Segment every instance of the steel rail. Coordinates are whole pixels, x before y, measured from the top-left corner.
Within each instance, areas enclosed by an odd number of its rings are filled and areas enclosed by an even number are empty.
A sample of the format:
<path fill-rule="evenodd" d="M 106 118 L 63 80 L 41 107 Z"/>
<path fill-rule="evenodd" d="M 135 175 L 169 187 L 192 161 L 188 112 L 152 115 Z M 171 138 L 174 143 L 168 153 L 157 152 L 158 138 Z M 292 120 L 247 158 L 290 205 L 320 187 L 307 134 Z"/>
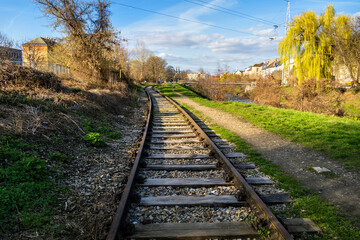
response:
<path fill-rule="evenodd" d="M 109 231 L 106 240 L 113 240 L 117 239 L 119 231 L 121 233 L 121 225 L 127 212 L 128 208 L 130 195 L 134 187 L 135 179 L 139 169 L 140 162 L 145 144 L 145 142 L 150 124 L 152 116 L 152 100 L 150 95 L 146 88 L 145 91 L 149 100 L 149 106 L 146 125 L 143 134 L 141 142 L 132 168 L 129 176 L 124 190 L 122 194 L 121 199 L 114 217 Z"/>
<path fill-rule="evenodd" d="M 271 237 L 274 239 L 288 240 L 293 239 L 285 228 L 278 220 L 271 211 L 256 193 L 252 187 L 248 184 L 244 178 L 236 169 L 233 165 L 207 135 L 191 116 L 172 99 L 164 95 L 157 90 L 157 92 L 167 99 L 169 101 L 179 110 L 184 114 L 189 122 L 190 122 L 194 129 L 209 146 L 213 151 L 215 155 L 218 159 L 222 161 L 223 165 L 227 171 L 232 176 L 235 183 L 239 188 L 245 190 L 247 196 L 248 196 L 247 200 L 250 206 L 253 205 L 259 209 L 258 214 L 263 218 L 269 223 Z"/>

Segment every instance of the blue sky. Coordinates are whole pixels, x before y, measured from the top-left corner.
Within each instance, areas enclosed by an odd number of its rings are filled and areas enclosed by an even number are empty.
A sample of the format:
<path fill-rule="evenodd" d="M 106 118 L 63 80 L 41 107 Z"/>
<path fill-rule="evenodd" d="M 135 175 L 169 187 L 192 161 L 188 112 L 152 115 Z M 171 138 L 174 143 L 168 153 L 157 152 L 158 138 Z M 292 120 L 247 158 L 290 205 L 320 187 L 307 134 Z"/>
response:
<path fill-rule="evenodd" d="M 155 55 L 165 58 L 169 65 L 183 69 L 190 69 L 195 72 L 201 67 L 213 74 L 219 66 L 224 69 L 227 64 L 229 71 L 233 71 L 237 68 L 241 69 L 258 62 L 278 56 L 277 45 L 280 39 L 270 41 L 270 37 L 283 36 L 285 27 L 280 27 L 275 30 L 273 24 L 284 24 L 286 17 L 287 2 L 283 0 L 146 0 L 112 0 L 111 10 L 112 14 L 111 19 L 114 27 L 122 31 L 122 36 L 128 40 L 127 45 L 130 50 L 135 46 L 137 41 L 143 41 L 148 49 Z M 61 35 L 50 27 L 50 20 L 42 15 L 41 11 L 35 6 L 31 0 L 0 0 L 0 31 L 21 44 L 40 36 L 56 37 Z M 360 0 L 295 0 L 291 2 L 291 17 L 305 11 L 312 10 L 319 14 L 325 10 L 326 5 L 330 3 L 334 6 L 337 13 L 355 15 L 360 14 Z M 231 10 L 229 14 L 215 10 L 215 5 Z M 127 5 L 153 11 L 149 12 L 120 5 Z M 174 18 L 154 13 L 155 12 L 176 17 Z M 242 17 L 237 16 L 240 12 Z M 221 28 L 209 26 L 214 25 Z"/>

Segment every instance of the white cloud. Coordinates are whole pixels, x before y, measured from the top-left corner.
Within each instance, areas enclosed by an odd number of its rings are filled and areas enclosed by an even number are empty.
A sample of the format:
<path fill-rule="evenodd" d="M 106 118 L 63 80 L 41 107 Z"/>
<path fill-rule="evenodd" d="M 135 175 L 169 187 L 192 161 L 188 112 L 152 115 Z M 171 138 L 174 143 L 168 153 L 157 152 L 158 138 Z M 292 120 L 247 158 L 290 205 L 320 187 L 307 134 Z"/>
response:
<path fill-rule="evenodd" d="M 144 33 L 142 38 L 144 42 L 148 45 L 155 45 L 165 47 L 163 48 L 181 47 L 196 48 L 204 44 L 204 46 L 215 39 L 219 39 L 221 35 L 215 34 L 197 34 L 186 32 L 169 33 L 167 32 L 157 32 L 153 33 Z"/>
<path fill-rule="evenodd" d="M 248 38 L 244 39 L 236 38 L 227 38 L 220 41 L 216 41 L 209 43 L 208 47 L 211 51 L 219 53 L 238 54 L 262 54 L 270 52 L 276 52 L 277 46 L 278 41 L 271 41 L 269 38 L 261 37 L 259 38 Z"/>
<path fill-rule="evenodd" d="M 241 29 L 239 28 L 244 27 L 242 31 L 255 35 L 252 37 L 238 37 L 233 33 L 228 36 L 226 32 L 222 34 L 214 32 L 214 29 L 195 22 L 190 22 L 157 16 L 153 16 L 145 20 L 139 21 L 123 29 L 123 33 L 127 33 L 131 34 L 130 40 L 140 40 L 144 41 L 147 47 L 153 51 L 155 55 L 165 59 L 170 65 L 184 69 L 189 69 L 196 71 L 201 67 L 215 74 L 218 64 L 224 65 L 227 64 L 231 70 L 235 70 L 237 67 L 244 68 L 259 61 L 262 61 L 277 55 L 277 42 L 268 40 L 274 29 L 261 25 L 253 25 L 246 28 L 243 25 L 228 28 Z M 204 22 L 204 17 L 209 17 L 209 13 L 216 15 L 214 10 L 188 3 L 183 3 L 161 12 L 195 21 Z M 222 0 L 215 0 L 210 3 L 228 7 L 233 4 L 238 4 L 238 1 Z M 207 23 L 217 25 L 215 18 L 208 18 Z"/>
<path fill-rule="evenodd" d="M 274 33 L 274 28 L 269 28 L 271 29 L 255 30 L 254 29 L 253 34 L 258 36 L 269 37 Z"/>

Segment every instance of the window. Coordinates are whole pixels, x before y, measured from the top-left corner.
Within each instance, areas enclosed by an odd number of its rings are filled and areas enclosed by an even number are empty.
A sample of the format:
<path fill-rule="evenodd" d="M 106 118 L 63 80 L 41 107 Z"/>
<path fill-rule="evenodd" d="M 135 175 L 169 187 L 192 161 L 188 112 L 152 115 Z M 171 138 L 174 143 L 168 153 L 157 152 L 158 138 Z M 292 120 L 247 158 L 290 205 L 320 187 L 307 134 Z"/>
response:
<path fill-rule="evenodd" d="M 29 51 L 32 51 L 34 49 L 31 47 L 29 47 Z"/>
<path fill-rule="evenodd" d="M 29 58 L 31 61 L 34 57 L 34 55 L 32 54 L 31 55 L 30 53 Z"/>

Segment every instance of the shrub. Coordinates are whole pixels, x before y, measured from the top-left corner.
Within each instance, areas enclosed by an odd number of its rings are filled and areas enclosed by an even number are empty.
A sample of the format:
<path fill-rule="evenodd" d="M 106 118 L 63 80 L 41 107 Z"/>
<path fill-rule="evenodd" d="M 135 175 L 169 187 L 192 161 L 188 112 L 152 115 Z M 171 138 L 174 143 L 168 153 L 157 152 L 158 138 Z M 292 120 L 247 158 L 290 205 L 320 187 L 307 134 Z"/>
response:
<path fill-rule="evenodd" d="M 105 146 L 106 144 L 102 137 L 101 137 L 100 133 L 95 132 L 91 132 L 89 133 L 84 136 L 84 140 L 94 146 L 99 147 Z"/>
<path fill-rule="evenodd" d="M 269 105 L 277 107 L 279 107 L 281 102 L 281 92 L 280 83 L 282 82 L 270 76 L 268 76 L 264 78 L 261 78 L 257 81 L 256 88 L 252 91 L 251 96 L 252 100 L 253 98 L 254 103 L 262 105 Z"/>

